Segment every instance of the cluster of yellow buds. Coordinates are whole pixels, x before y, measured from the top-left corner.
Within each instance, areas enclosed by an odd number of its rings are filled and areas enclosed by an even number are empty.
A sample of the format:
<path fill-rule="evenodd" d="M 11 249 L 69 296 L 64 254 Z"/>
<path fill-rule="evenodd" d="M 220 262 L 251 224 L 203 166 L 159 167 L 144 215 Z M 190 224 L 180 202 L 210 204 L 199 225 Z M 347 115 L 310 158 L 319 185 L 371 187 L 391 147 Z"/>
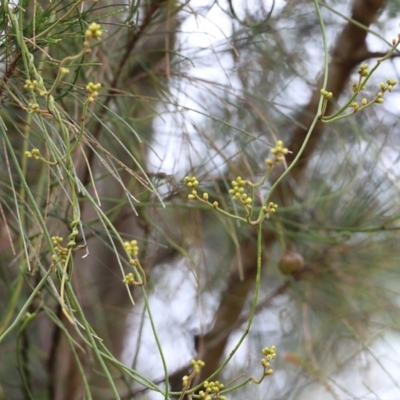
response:
<path fill-rule="evenodd" d="M 246 185 L 246 181 L 244 180 L 239 176 L 234 180 L 231 182 L 232 186 L 232 189 L 229 190 L 229 192 L 232 196 L 233 199 L 236 200 L 240 198 L 245 192 L 244 186 Z"/>
<path fill-rule="evenodd" d="M 192 177 L 186 176 L 184 180 L 187 186 L 191 189 L 191 193 L 188 195 L 188 199 L 191 200 L 199 199 L 201 200 L 198 196 L 196 189 L 198 187 L 199 183 L 196 177 Z M 213 208 L 217 209 L 219 205 L 217 201 L 212 202 L 214 203 L 209 202 L 209 196 L 207 192 L 203 192 L 202 199 L 212 205 Z"/>
<path fill-rule="evenodd" d="M 368 68 L 368 64 L 364 64 L 366 63 L 362 64 L 361 63 L 359 70 L 358 69 L 358 73 L 361 77 L 365 77 L 368 76 L 369 73 Z"/>
<path fill-rule="evenodd" d="M 270 213 L 275 213 L 278 207 L 279 206 L 275 203 L 271 202 L 270 201 L 268 205 L 263 207 L 262 210 L 265 215 L 269 214 Z"/>
<path fill-rule="evenodd" d="M 37 90 L 38 88 L 38 84 L 37 80 L 30 81 L 32 80 L 28 79 L 25 82 L 24 88 L 33 90 Z"/>
<path fill-rule="evenodd" d="M 29 105 L 29 112 L 32 114 L 37 113 L 40 107 L 38 103 L 34 102 L 30 102 Z"/>
<path fill-rule="evenodd" d="M 129 258 L 129 264 L 133 266 L 140 266 L 140 264 L 137 258 L 137 257 L 139 253 L 139 247 L 137 241 L 138 240 L 133 240 L 129 241 L 126 241 L 122 244 Z M 124 276 L 123 280 L 122 280 L 124 284 L 130 284 L 136 286 L 144 285 L 143 284 L 143 282 L 137 281 L 135 279 L 133 273 L 130 272 Z"/>
<path fill-rule="evenodd" d="M 383 92 L 378 92 L 377 96 L 375 100 L 375 103 L 382 104 L 384 103 L 383 94 Z"/>
<path fill-rule="evenodd" d="M 390 78 L 387 78 L 386 81 L 386 85 L 385 83 L 381 83 L 380 85 L 380 89 L 383 91 L 387 91 L 388 89 L 389 93 L 397 83 L 397 81 Z"/>
<path fill-rule="evenodd" d="M 94 22 L 89 25 L 89 26 L 85 33 L 85 41 L 83 42 L 84 52 L 89 54 L 91 50 L 89 48 L 91 39 L 100 39 L 102 35 L 102 32 L 101 25 L 98 24 Z"/>
<path fill-rule="evenodd" d="M 204 367 L 205 364 L 204 361 L 200 360 L 196 360 L 192 359 L 191 362 L 194 371 L 197 375 L 199 373 L 202 367 Z"/>
<path fill-rule="evenodd" d="M 124 248 L 128 254 L 129 255 L 135 258 L 136 258 L 139 252 L 139 248 L 137 242 L 137 240 L 136 240 L 129 241 L 125 241 L 123 244 Z"/>
<path fill-rule="evenodd" d="M 275 149 L 274 147 L 271 151 L 272 154 L 276 156 L 284 155 L 288 154 L 288 149 L 283 147 L 283 142 L 280 140 L 276 142 Z"/>
<path fill-rule="evenodd" d="M 278 140 L 274 148 L 270 149 L 273 156 L 274 154 L 274 160 L 269 159 L 266 159 L 266 163 L 270 168 L 274 163 L 279 162 L 283 162 L 285 158 L 285 157 L 289 152 L 288 148 L 283 147 L 283 141 L 279 140 Z"/>
<path fill-rule="evenodd" d="M 351 102 L 349 106 L 349 108 L 353 108 L 354 112 L 357 112 L 358 111 L 360 106 L 359 106 L 358 102 Z"/>
<path fill-rule="evenodd" d="M 85 38 L 88 40 L 90 40 L 94 38 L 100 38 L 102 34 L 101 25 L 98 24 L 94 22 L 92 23 L 91 23 L 85 33 Z"/>
<path fill-rule="evenodd" d="M 37 80 L 33 80 L 27 79 L 25 82 L 24 88 L 35 91 L 36 92 L 41 96 L 43 96 L 47 93 L 45 91 L 39 88 L 39 84 Z"/>
<path fill-rule="evenodd" d="M 35 148 L 30 151 L 26 151 L 25 154 L 26 157 L 30 158 L 34 158 L 35 160 L 39 160 L 41 158 L 40 151 L 39 149 Z"/>
<path fill-rule="evenodd" d="M 63 238 L 58 236 L 54 236 L 51 238 L 52 242 L 55 247 L 55 251 L 57 252 L 58 256 L 54 255 L 52 256 L 52 260 L 55 264 L 58 261 L 64 262 L 67 258 L 68 250 L 67 248 L 61 246 L 61 244 L 63 240 Z"/>
<path fill-rule="evenodd" d="M 128 285 L 139 286 L 143 285 L 143 282 L 137 281 L 135 279 L 133 273 L 129 273 L 125 275 L 122 281 L 124 284 Z"/>
<path fill-rule="evenodd" d="M 186 184 L 191 189 L 191 194 L 188 195 L 188 197 L 191 201 L 192 200 L 196 199 L 197 193 L 196 189 L 199 184 L 199 183 L 196 177 L 192 177 L 186 176 L 184 179 L 184 180 Z M 203 195 L 204 200 L 208 201 L 208 194 L 206 194 L 206 198 L 205 199 Z"/>
<path fill-rule="evenodd" d="M 275 353 L 276 347 L 274 346 L 270 346 L 272 347 L 267 347 L 263 348 L 262 352 L 265 357 L 261 359 L 261 363 L 264 368 L 264 374 L 266 375 L 270 375 L 274 372 L 273 371 L 270 367 L 270 363 L 276 356 L 276 351 Z"/>
<path fill-rule="evenodd" d="M 88 82 L 90 83 L 86 86 L 86 90 L 89 94 L 88 102 L 93 102 L 98 95 L 99 94 L 98 92 L 101 88 L 101 83 L 97 83 L 95 84 L 91 82 Z"/>
<path fill-rule="evenodd" d="M 224 387 L 224 385 L 218 381 L 210 381 L 212 382 L 205 381 L 204 383 L 204 387 L 205 391 L 200 391 L 199 394 L 200 399 L 205 400 L 211 400 L 212 398 L 213 397 L 218 399 L 225 400 L 226 398 L 225 396 L 221 396 L 219 393 Z"/>
<path fill-rule="evenodd" d="M 381 104 L 384 103 L 383 94 L 383 93 L 387 91 L 391 92 L 393 88 L 397 83 L 397 81 L 390 78 L 387 78 L 386 83 L 380 83 L 380 92 L 377 93 L 377 96 L 375 100 L 375 103 Z"/>
<path fill-rule="evenodd" d="M 188 187 L 191 188 L 195 189 L 199 184 L 199 183 L 196 177 L 192 177 L 186 176 L 184 179 L 185 182 Z"/>
<path fill-rule="evenodd" d="M 134 284 L 135 280 L 133 274 L 134 273 L 128 273 L 123 279 L 123 283 L 126 284 Z"/>
<path fill-rule="evenodd" d="M 240 200 L 243 205 L 247 207 L 250 207 L 253 201 L 253 200 L 245 191 L 244 186 L 246 185 L 246 181 L 239 176 L 236 179 L 231 182 L 233 188 L 229 190 L 229 192 L 232 196 L 233 200 Z"/>
<path fill-rule="evenodd" d="M 182 382 L 183 388 L 188 388 L 189 386 L 189 385 L 191 378 L 188 376 L 186 375 L 182 377 Z"/>
<path fill-rule="evenodd" d="M 193 369 L 192 373 L 188 376 L 187 375 L 183 376 L 182 380 L 183 388 L 184 391 L 188 390 L 191 384 L 191 382 L 196 375 L 200 373 L 201 368 L 205 365 L 204 361 L 200 360 L 196 360 L 192 359 L 191 362 Z"/>
<path fill-rule="evenodd" d="M 321 95 L 325 98 L 323 99 L 330 100 L 333 96 L 332 92 L 326 91 L 325 89 L 321 89 L 320 94 L 321 92 Z"/>

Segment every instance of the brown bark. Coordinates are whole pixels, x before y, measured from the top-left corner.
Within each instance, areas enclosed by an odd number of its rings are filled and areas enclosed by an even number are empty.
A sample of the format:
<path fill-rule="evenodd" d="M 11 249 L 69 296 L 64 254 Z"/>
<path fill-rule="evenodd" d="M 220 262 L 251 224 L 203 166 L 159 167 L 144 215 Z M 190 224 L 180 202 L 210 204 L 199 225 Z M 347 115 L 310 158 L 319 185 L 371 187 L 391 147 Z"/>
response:
<path fill-rule="evenodd" d="M 223 294 L 219 307 L 214 318 L 215 322 L 212 330 L 199 339 L 199 358 L 203 360 L 205 364 L 201 377 L 205 379 L 213 373 L 218 365 L 225 349 L 227 341 L 231 332 L 231 327 L 235 325 L 242 311 L 244 303 L 248 296 L 248 294 L 254 287 L 254 283 L 256 275 L 256 269 L 257 249 L 253 238 L 242 240 L 241 247 L 242 266 L 245 279 L 241 280 L 240 268 L 238 262 L 233 265 L 233 269 L 228 281 L 227 288 Z"/>

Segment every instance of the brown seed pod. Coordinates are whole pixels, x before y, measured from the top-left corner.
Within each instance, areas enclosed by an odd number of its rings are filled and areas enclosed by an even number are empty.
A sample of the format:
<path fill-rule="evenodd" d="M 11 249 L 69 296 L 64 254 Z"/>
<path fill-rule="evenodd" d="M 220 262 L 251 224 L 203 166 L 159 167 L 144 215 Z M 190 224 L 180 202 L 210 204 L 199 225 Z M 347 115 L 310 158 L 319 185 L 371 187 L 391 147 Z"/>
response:
<path fill-rule="evenodd" d="M 282 255 L 280 260 L 278 264 L 278 267 L 282 274 L 289 275 L 299 271 L 303 269 L 304 265 L 304 259 L 302 255 L 296 251 L 290 250 L 286 250 Z"/>

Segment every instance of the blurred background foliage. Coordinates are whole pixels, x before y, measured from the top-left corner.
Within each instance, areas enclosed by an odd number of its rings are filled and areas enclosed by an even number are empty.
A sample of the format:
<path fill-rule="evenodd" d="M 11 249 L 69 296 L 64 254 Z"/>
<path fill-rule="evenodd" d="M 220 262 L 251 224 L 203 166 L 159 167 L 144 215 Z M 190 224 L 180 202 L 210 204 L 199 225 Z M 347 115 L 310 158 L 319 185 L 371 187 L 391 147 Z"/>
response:
<path fill-rule="evenodd" d="M 278 139 L 286 145 L 303 143 L 304 117 L 318 112 L 306 108 L 315 93 L 319 96 L 325 56 L 323 31 L 334 62 L 355 68 L 348 82 L 334 94 L 333 107 L 346 102 L 352 94 L 351 84 L 358 81 L 357 67 L 364 60 L 338 59 L 338 39 L 347 24 L 361 22 L 364 13 L 377 22 L 368 27 L 366 61 L 372 69 L 376 62 L 371 52 L 386 54 L 398 32 L 399 3 L 394 1 L 381 8 L 366 0 L 317 2 L 303 1 L 247 1 L 187 2 L 150 0 L 146 2 L 21 0 L 17 2 L 0 2 L 1 62 L 0 107 L 0 399 L 138 399 L 179 398 L 183 375 L 190 374 L 190 358 L 201 358 L 207 363 L 196 383 L 203 381 L 236 351 L 217 378 L 227 386 L 227 398 L 294 399 L 395 398 L 399 396 L 399 228 L 398 140 L 399 96 L 397 85 L 380 103 L 334 123 L 317 126 L 312 146 L 272 195 L 279 211 L 263 222 L 263 256 L 258 303 L 250 331 L 246 330 L 255 293 L 257 243 L 254 227 L 225 216 L 202 203 L 188 200 L 184 176 L 197 176 L 200 192 L 205 192 L 225 210 L 242 215 L 241 207 L 228 195 L 232 180 L 238 176 L 256 182 L 265 174 L 265 160 Z M 370 99 L 387 78 L 399 80 L 397 51 L 372 76 L 363 94 Z M 271 365 L 275 372 L 259 385 L 253 383 L 228 391 L 251 376 L 260 378 L 262 349 L 275 344 L 278 356 Z M 74 228 L 73 221 L 78 220 L 75 248 L 67 263 L 51 261 L 57 250 L 50 237 L 61 236 L 65 247 Z M 283 274 L 278 265 L 289 251 L 305 260 L 292 274 Z M 272 175 L 256 196 L 260 203 L 296 154 L 292 154 Z M 140 265 L 131 265 L 121 243 L 137 239 Z M 101 25 L 102 35 L 89 41 L 90 52 L 83 51 L 86 32 L 93 22 Z M 98 96 L 88 104 L 87 83 L 102 83 Z M 144 286 L 125 286 L 122 279 L 131 271 Z M 47 162 L 25 156 L 36 147 Z M 37 80 L 40 90 L 27 90 L 26 79 Z M 58 74 L 62 65 L 69 68 L 69 74 Z"/>

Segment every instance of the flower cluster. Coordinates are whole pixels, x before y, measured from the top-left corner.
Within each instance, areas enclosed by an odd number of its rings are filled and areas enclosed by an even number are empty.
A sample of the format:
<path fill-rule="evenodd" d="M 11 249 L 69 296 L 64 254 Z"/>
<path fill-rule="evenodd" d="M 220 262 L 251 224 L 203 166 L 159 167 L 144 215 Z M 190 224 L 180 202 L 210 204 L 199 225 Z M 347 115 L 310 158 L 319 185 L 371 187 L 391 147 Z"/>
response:
<path fill-rule="evenodd" d="M 86 90 L 89 94 L 88 102 L 93 102 L 98 95 L 99 94 L 98 92 L 101 88 L 101 83 L 97 83 L 95 84 L 91 82 L 88 82 L 90 83 L 86 86 Z"/>
<path fill-rule="evenodd" d="M 188 195 L 188 197 L 191 201 L 192 200 L 196 199 L 197 195 L 197 193 L 196 189 L 199 184 L 199 183 L 196 177 L 192 177 L 186 176 L 184 179 L 184 180 L 186 184 L 191 190 L 191 194 Z M 208 199 L 208 195 L 206 195 L 207 199 L 204 199 L 207 201 Z"/>
<path fill-rule="evenodd" d="M 393 88 L 397 83 L 397 81 L 390 78 L 387 78 L 386 83 L 380 83 L 380 93 L 379 91 L 376 97 L 375 102 L 375 103 L 382 104 L 384 101 L 383 97 L 383 93 L 387 91 L 391 92 Z"/>
<path fill-rule="evenodd" d="M 25 154 L 26 157 L 30 158 L 34 158 L 35 160 L 39 160 L 41 158 L 40 151 L 39 149 L 35 148 L 30 151 L 26 151 Z"/>
<path fill-rule="evenodd" d="M 320 94 L 321 92 L 321 94 L 324 98 L 326 100 L 330 100 L 333 96 L 332 92 L 326 91 L 325 89 L 321 89 Z"/>
<path fill-rule="evenodd" d="M 197 189 L 199 182 L 195 176 L 186 176 L 184 179 L 186 185 L 191 191 L 187 198 L 190 200 L 197 200 L 210 206 L 228 216 L 256 225 L 266 218 L 268 214 L 276 211 L 278 206 L 274 203 L 270 202 L 262 207 L 262 212 L 257 220 L 252 220 L 255 190 L 259 187 L 264 184 L 271 170 L 269 168 L 263 179 L 258 183 L 254 183 L 239 176 L 231 182 L 231 188 L 229 189 L 229 193 L 234 201 L 239 201 L 243 207 L 246 213 L 246 219 L 221 209 L 218 202 L 209 200 L 209 194 L 205 191 L 201 196 L 197 193 Z M 278 141 L 275 147 L 271 151 L 274 156 L 275 156 L 274 161 L 268 160 L 273 164 L 276 162 L 283 161 L 285 155 L 289 153 L 288 149 L 283 147 L 283 141 Z"/>
<path fill-rule="evenodd" d="M 204 361 L 200 360 L 196 360 L 192 359 L 191 362 L 193 369 L 195 373 L 199 373 L 202 367 L 204 367 L 205 364 Z"/>
<path fill-rule="evenodd" d="M 232 182 L 232 189 L 229 190 L 229 192 L 232 196 L 233 200 L 239 200 L 243 203 L 242 204 L 248 207 L 250 207 L 253 201 L 251 197 L 245 192 L 245 190 L 244 186 L 246 185 L 246 181 L 244 180 L 239 176 L 234 180 Z"/>
<path fill-rule="evenodd" d="M 192 380 L 195 376 L 196 375 L 200 373 L 201 369 L 205 365 L 204 361 L 200 360 L 196 360 L 192 359 L 191 362 L 193 369 L 192 373 L 188 376 L 187 375 L 183 376 L 182 381 L 184 390 L 187 390 L 190 386 Z"/>
<path fill-rule="evenodd" d="M 123 243 L 124 248 L 129 256 L 136 258 L 139 252 L 139 248 L 136 240 L 133 240 L 129 242 L 127 241 Z"/>
<path fill-rule="evenodd" d="M 37 80 L 30 81 L 32 80 L 28 79 L 25 82 L 24 88 L 32 90 L 37 90 L 38 88 L 38 84 Z"/>
<path fill-rule="evenodd" d="M 122 244 L 128 256 L 130 265 L 141 268 L 140 265 L 139 261 L 137 257 L 139 253 L 139 247 L 137 243 L 137 240 L 132 240 L 130 241 L 126 241 Z M 144 284 L 144 282 L 138 281 L 135 280 L 133 273 L 129 272 L 131 273 L 126 274 L 122 280 L 124 284 L 130 284 L 135 286 L 139 286 Z"/>
<path fill-rule="evenodd" d="M 41 86 L 37 80 L 33 80 L 27 79 L 25 82 L 24 88 L 35 91 L 36 92 L 41 96 L 43 96 L 47 93 L 39 87 Z"/>
<path fill-rule="evenodd" d="M 362 64 L 361 63 L 359 70 L 358 69 L 358 73 L 361 77 L 365 77 L 368 76 L 369 73 L 368 68 L 368 64 L 364 64 L 366 63 Z"/>
<path fill-rule="evenodd" d="M 264 214 L 267 215 L 270 213 L 273 213 L 277 211 L 278 205 L 275 203 L 271 202 L 270 201 L 268 205 L 263 207 L 262 209 Z"/>
<path fill-rule="evenodd" d="M 100 38 L 102 34 L 101 25 L 98 24 L 94 22 L 92 23 L 91 23 L 85 33 L 85 38 L 88 40 L 90 40 L 94 38 Z"/>
<path fill-rule="evenodd" d="M 272 347 L 267 347 L 263 348 L 262 352 L 265 357 L 261 359 L 261 363 L 264 368 L 264 375 L 270 375 L 274 372 L 273 371 L 270 367 L 270 362 L 276 357 L 275 346 L 270 346 Z"/>
<path fill-rule="evenodd" d="M 387 78 L 386 83 L 382 82 L 379 87 L 379 91 L 376 95 L 376 96 L 373 100 L 369 102 L 366 98 L 363 98 L 361 102 L 361 107 L 365 107 L 370 105 L 373 103 L 383 104 L 384 100 L 383 96 L 386 91 L 387 91 L 391 92 L 394 87 L 397 83 L 397 81 L 390 78 Z M 360 105 L 355 101 L 354 101 L 349 104 L 349 108 L 353 108 L 354 112 L 356 112 L 360 109 Z M 357 85 L 353 85 L 353 90 L 357 92 L 358 88 Z M 360 70 L 366 71 L 365 67 L 363 70 L 363 64 L 360 68 Z"/>
<path fill-rule="evenodd" d="M 387 91 L 388 89 L 389 93 L 397 83 L 397 81 L 390 78 L 387 78 L 386 83 L 387 84 L 383 83 L 380 84 L 380 89 L 383 91 Z"/>
<path fill-rule="evenodd" d="M 135 281 L 134 277 L 132 273 L 128 273 L 123 279 L 123 283 L 126 284 L 134 284 L 135 282 Z"/>
<path fill-rule="evenodd" d="M 224 387 L 224 385 L 218 381 L 210 381 L 212 382 L 205 381 L 204 383 L 204 387 L 205 391 L 200 391 L 199 394 L 200 399 L 205 400 L 211 400 L 212 398 L 213 397 L 218 399 L 225 400 L 226 398 L 225 396 L 221 396 L 219 393 Z"/>
<path fill-rule="evenodd" d="M 40 108 L 39 104 L 35 102 L 30 102 L 29 105 L 29 113 L 33 114 L 39 112 L 39 108 Z"/>
<path fill-rule="evenodd" d="M 277 162 L 283 162 L 285 159 L 285 154 L 286 156 L 289 152 L 288 148 L 283 147 L 283 142 L 279 139 L 276 143 L 275 147 L 271 149 L 271 152 L 273 156 L 274 154 L 274 159 L 272 160 L 268 158 L 267 160 L 266 158 L 266 164 L 270 167 Z"/>
<path fill-rule="evenodd" d="M 91 50 L 89 49 L 90 41 L 93 39 L 100 39 L 102 35 L 102 32 L 101 25 L 98 24 L 94 22 L 89 25 L 89 26 L 85 33 L 85 41 L 83 42 L 84 52 L 85 53 L 90 53 Z"/>

